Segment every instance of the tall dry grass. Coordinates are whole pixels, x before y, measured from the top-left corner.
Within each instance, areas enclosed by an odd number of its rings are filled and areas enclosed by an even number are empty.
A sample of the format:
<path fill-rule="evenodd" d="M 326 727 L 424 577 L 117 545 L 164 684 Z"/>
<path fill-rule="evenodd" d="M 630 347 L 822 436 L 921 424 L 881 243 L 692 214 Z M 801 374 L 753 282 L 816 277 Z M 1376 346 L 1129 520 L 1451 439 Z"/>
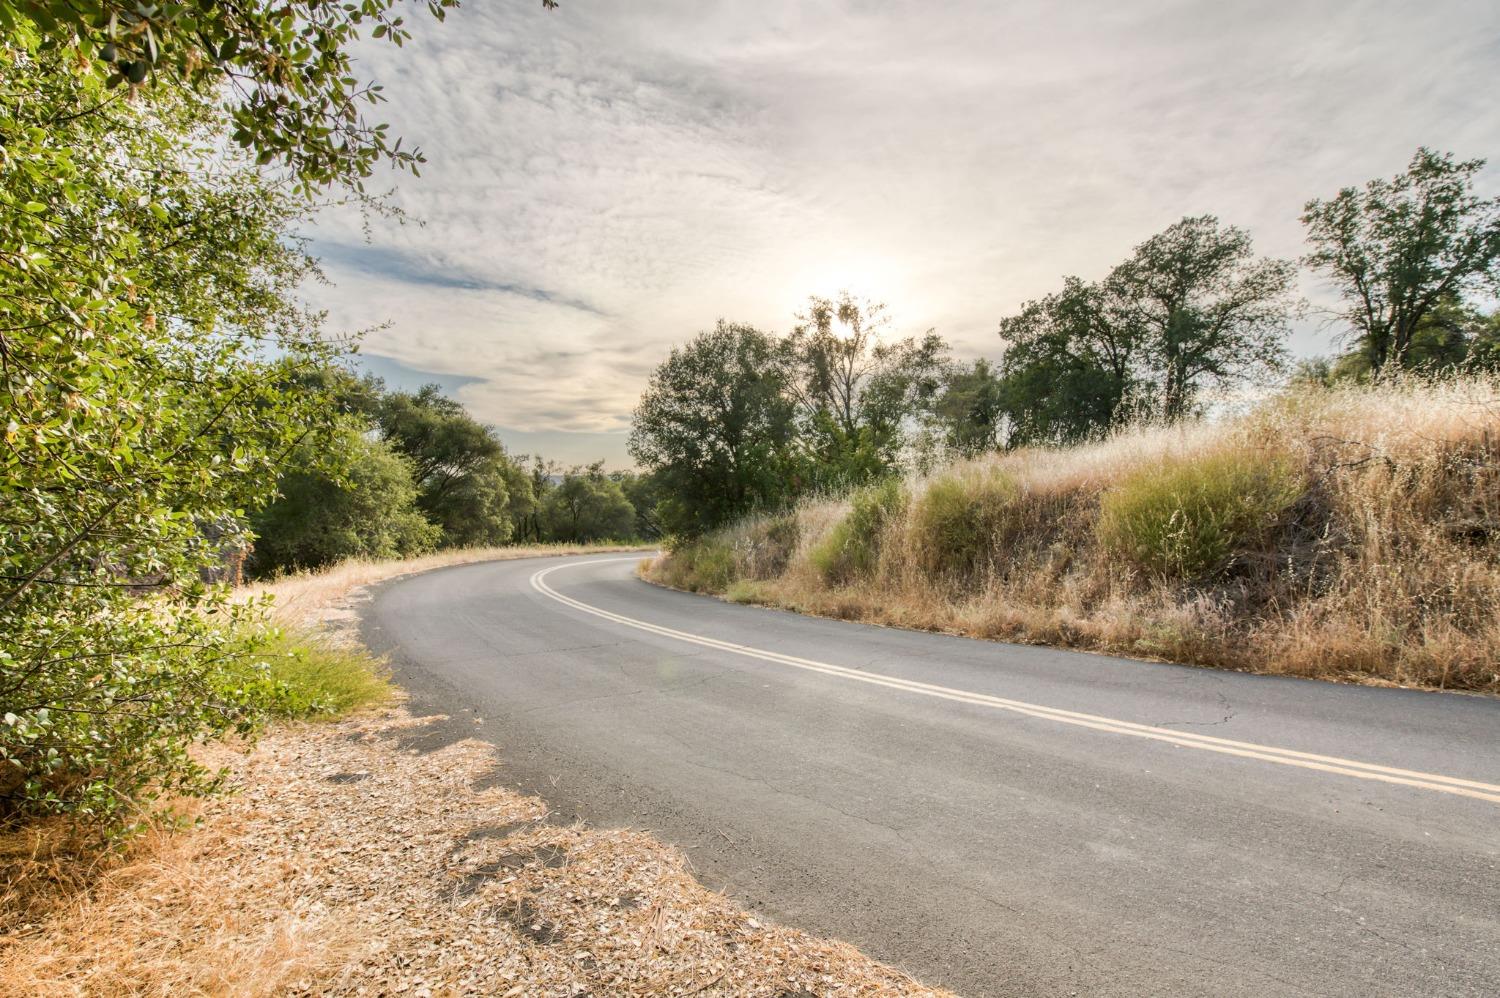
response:
<path fill-rule="evenodd" d="M 1472 690 L 1500 691 L 1500 378 L 1472 376 L 1439 381 L 1416 378 L 1289 392 L 1237 417 L 1170 427 L 1132 426 L 1098 443 L 1068 448 L 1031 448 L 987 457 L 902 483 L 905 505 L 862 534 L 848 502 L 808 501 L 782 517 L 756 517 L 654 562 L 646 574 L 668 584 L 832 616 L 1267 673 Z M 828 571 L 830 546 L 855 544 L 866 571 L 839 576 Z M 701 564 L 715 566 L 712 579 L 695 569 Z"/>

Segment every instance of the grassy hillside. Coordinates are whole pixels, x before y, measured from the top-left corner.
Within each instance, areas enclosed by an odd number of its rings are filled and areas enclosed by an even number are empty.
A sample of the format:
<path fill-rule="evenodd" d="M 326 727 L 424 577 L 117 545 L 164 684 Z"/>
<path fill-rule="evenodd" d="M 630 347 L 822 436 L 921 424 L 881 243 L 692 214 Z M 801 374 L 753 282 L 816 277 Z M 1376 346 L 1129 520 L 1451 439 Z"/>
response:
<path fill-rule="evenodd" d="M 1137 427 L 1086 447 L 1024 449 L 958 465 L 926 478 L 884 483 L 838 500 L 807 501 L 784 515 L 756 517 L 676 550 L 646 568 L 647 577 L 668 585 L 837 617 L 1271 673 L 1500 692 L 1500 379 L 1476 377 L 1295 391 L 1234 419 L 1172 427 Z"/>

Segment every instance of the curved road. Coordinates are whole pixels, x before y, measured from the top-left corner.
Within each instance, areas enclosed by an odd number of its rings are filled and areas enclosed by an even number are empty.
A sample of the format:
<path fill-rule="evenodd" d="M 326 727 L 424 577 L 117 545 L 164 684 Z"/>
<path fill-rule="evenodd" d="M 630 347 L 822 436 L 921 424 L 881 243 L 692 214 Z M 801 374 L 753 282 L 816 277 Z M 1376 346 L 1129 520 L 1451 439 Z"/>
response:
<path fill-rule="evenodd" d="M 500 747 L 500 781 L 547 798 L 555 820 L 644 827 L 684 849 L 702 881 L 790 925 L 847 940 L 928 982 L 971 995 L 1500 995 L 1500 700 L 1242 675 L 829 621 L 664 590 L 634 579 L 634 557 L 475 563 L 386 584 L 364 614 L 365 639 L 388 653 L 417 710 L 447 713 L 453 720 L 416 737 L 419 748 L 477 735 Z"/>

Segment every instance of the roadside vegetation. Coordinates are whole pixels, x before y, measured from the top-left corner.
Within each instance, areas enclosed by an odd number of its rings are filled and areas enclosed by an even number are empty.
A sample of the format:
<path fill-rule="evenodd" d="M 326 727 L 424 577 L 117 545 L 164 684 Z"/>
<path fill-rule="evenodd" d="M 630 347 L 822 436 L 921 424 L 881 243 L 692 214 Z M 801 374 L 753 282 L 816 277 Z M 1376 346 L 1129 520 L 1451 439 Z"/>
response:
<path fill-rule="evenodd" d="M 510 455 L 496 433 L 432 384 L 413 392 L 389 390 L 378 377 L 357 377 L 339 365 L 328 365 L 310 372 L 301 383 L 324 399 L 337 415 L 338 430 L 329 437 L 297 446 L 282 470 L 274 497 L 249 515 L 246 571 L 253 579 L 315 569 L 354 559 L 413 558 L 436 552 L 526 544 L 584 544 L 654 537 L 655 484 L 632 472 L 605 472 L 602 463 L 565 469 L 538 456 Z"/>
<path fill-rule="evenodd" d="M 1438 380 L 1411 376 L 1375 384 L 1301 385 L 1231 419 L 1124 427 L 1101 441 L 1071 446 L 1017 448 L 835 498 L 807 498 L 782 515 L 751 517 L 680 546 L 646 568 L 647 577 L 665 584 L 830 616 L 1269 673 L 1500 692 L 1500 377 L 1471 375 Z"/>
<path fill-rule="evenodd" d="M 683 507 L 659 507 L 669 552 L 644 571 L 666 585 L 841 617 L 1265 672 L 1500 692 L 1500 310 L 1500 200 L 1475 193 L 1483 164 L 1420 148 L 1402 173 L 1305 204 L 1308 251 L 1301 263 L 1338 296 L 1323 316 L 1340 330 L 1341 353 L 1290 367 L 1284 346 L 1293 319 L 1311 309 L 1291 296 L 1299 263 L 1256 256 L 1248 232 L 1207 215 L 1187 217 L 1146 240 L 1098 281 L 1075 277 L 999 322 L 1004 349 L 998 361 L 955 362 L 934 332 L 898 340 L 886 335 L 880 305 L 816 298 L 784 338 L 724 322 L 677 351 L 658 369 L 635 415 L 632 452 Z"/>

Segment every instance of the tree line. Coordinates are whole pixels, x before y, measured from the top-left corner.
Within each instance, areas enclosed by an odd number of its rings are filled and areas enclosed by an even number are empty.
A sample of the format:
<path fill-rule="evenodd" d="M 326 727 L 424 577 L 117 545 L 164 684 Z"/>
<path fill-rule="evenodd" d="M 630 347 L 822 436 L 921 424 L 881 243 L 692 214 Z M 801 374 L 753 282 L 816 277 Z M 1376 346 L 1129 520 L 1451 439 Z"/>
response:
<path fill-rule="evenodd" d="M 328 366 L 298 377 L 296 386 L 325 400 L 336 421 L 331 432 L 296 447 L 277 483 L 275 497 L 247 518 L 254 539 L 248 567 L 255 576 L 319 567 L 349 558 L 400 558 L 442 548 L 492 546 L 515 543 L 586 542 L 655 536 L 653 483 L 631 471 L 604 471 L 603 462 L 565 469 L 539 456 L 509 454 L 494 428 L 481 423 L 433 384 L 412 392 L 389 390 L 379 377 L 357 378 L 344 367 Z"/>
<path fill-rule="evenodd" d="M 1402 174 L 1307 202 L 1302 213 L 1309 250 L 1300 263 L 1335 293 L 1340 304 L 1325 317 L 1341 325 L 1342 354 L 1289 367 L 1285 343 L 1293 320 L 1312 311 L 1297 295 L 1298 262 L 1256 255 L 1249 232 L 1208 215 L 1187 217 L 1141 243 L 1099 281 L 1066 276 L 1060 289 L 1030 302 L 998 323 L 1005 350 L 997 360 L 956 361 L 940 335 L 891 338 L 884 307 L 849 296 L 813 297 L 784 337 L 726 320 L 677 349 L 655 370 L 634 414 L 629 450 L 664 495 L 655 518 L 668 534 L 694 535 L 756 510 L 779 509 L 809 492 L 842 490 L 881 478 L 904 466 L 1007 448 L 1080 442 L 1137 419 L 1173 422 L 1200 415 L 1218 391 L 1287 377 L 1318 382 L 1379 377 L 1394 371 L 1500 370 L 1500 312 L 1483 308 L 1500 292 L 1500 198 L 1484 199 L 1474 191 L 1484 160 L 1463 161 L 1422 148 Z"/>

